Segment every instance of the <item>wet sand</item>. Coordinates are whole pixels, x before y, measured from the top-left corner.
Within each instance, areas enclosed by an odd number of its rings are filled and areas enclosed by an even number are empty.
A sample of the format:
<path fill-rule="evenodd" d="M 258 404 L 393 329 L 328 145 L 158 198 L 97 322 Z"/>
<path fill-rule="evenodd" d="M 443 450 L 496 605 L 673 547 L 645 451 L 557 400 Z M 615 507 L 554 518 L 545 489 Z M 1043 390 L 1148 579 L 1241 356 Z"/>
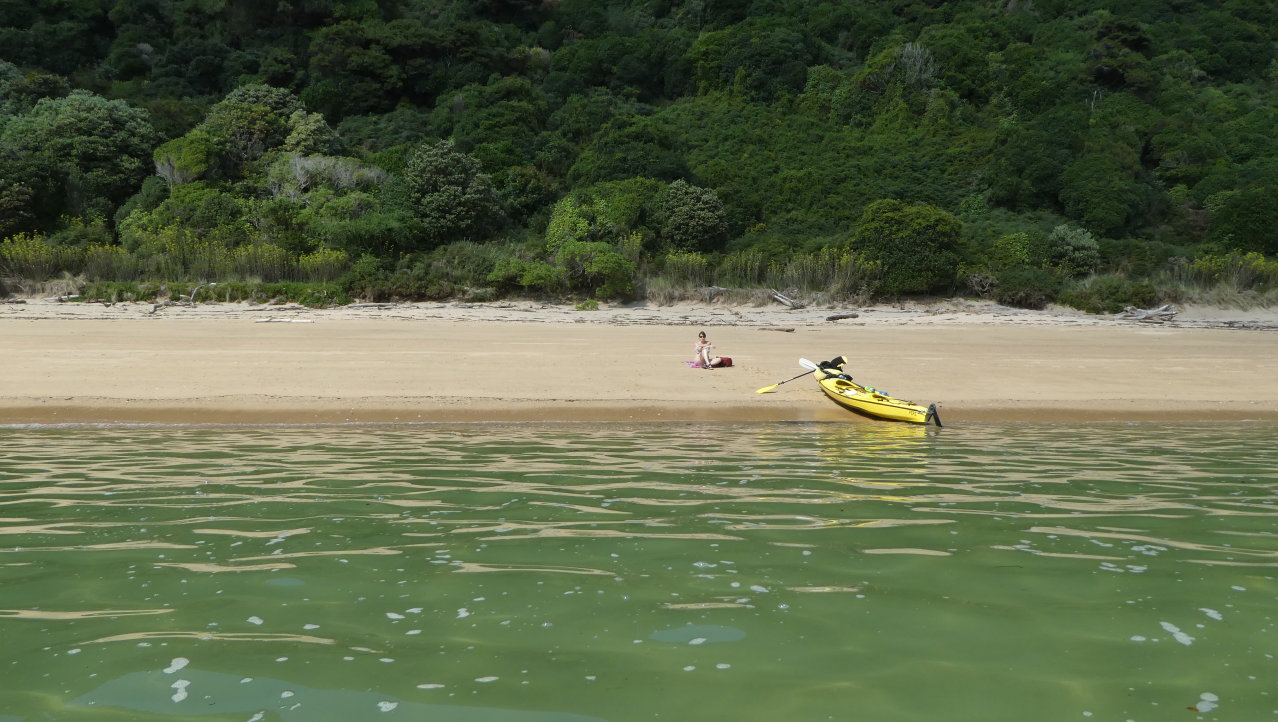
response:
<path fill-rule="evenodd" d="M 938 403 L 946 424 L 991 421 L 1113 421 L 1278 420 L 1278 315 L 1271 311 L 1241 312 L 1185 308 L 1172 323 L 1152 324 L 1056 309 L 1035 312 L 978 303 L 816 309 L 618 306 L 591 312 L 535 303 L 370 305 L 332 309 L 224 304 L 156 308 L 150 304 L 79 304 L 32 299 L 0 307 L 5 372 L 0 391 L 0 424 L 99 423 L 331 423 L 493 421 L 676 421 L 680 422 L 825 421 L 872 423 L 832 405 L 806 376 L 759 395 L 756 390 L 802 373 L 799 357 L 818 361 L 845 354 L 857 380 L 919 403 Z M 706 330 L 718 353 L 734 358 L 733 369 L 689 369 L 697 330 Z M 857 317 L 830 321 L 832 315 L 850 313 Z"/>

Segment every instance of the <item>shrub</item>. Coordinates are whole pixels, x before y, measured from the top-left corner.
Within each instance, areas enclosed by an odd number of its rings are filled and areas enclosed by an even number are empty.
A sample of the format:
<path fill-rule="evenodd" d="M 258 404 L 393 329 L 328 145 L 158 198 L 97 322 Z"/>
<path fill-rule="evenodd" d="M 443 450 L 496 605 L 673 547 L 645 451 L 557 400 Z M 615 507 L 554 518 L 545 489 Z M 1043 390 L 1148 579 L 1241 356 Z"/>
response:
<path fill-rule="evenodd" d="M 1063 224 L 1056 227 L 1048 236 L 1048 263 L 1066 276 L 1080 276 L 1095 272 L 1100 262 L 1100 246 L 1089 231 L 1079 228 Z"/>
<path fill-rule="evenodd" d="M 117 281 L 103 280 L 88 283 L 81 292 L 81 296 L 85 299 L 94 300 L 105 300 L 113 303 L 118 302 L 153 302 L 160 296 L 162 291 L 168 292 L 162 284 L 150 283 L 137 283 L 129 281 Z"/>
<path fill-rule="evenodd" d="M 615 298 L 629 296 L 633 291 L 637 268 L 635 263 L 620 254 L 609 244 L 601 242 L 567 242 L 561 246 L 555 258 L 556 264 L 563 269 L 572 288 L 591 293 L 599 298 Z"/>
<path fill-rule="evenodd" d="M 486 244 L 465 241 L 449 244 L 435 249 L 423 257 L 417 268 L 420 273 L 434 282 L 451 284 L 457 286 L 478 286 L 484 282 L 500 260 L 514 255 L 516 249 L 509 246 L 497 244 Z"/>
<path fill-rule="evenodd" d="M 910 205 L 895 199 L 882 199 L 866 206 L 850 239 L 851 247 L 864 254 L 866 260 L 882 263 L 882 275 L 878 283 L 885 294 L 902 294 L 926 292 L 944 285 L 952 278 L 957 259 L 958 244 L 963 224 L 948 212 L 930 205 Z"/>
<path fill-rule="evenodd" d="M 766 259 L 763 253 L 755 249 L 732 251 L 723 256 L 716 272 L 716 281 L 721 284 L 736 286 L 756 286 L 764 283 L 764 275 L 767 268 Z"/>
<path fill-rule="evenodd" d="M 137 261 L 127 250 L 120 246 L 94 243 L 83 250 L 83 273 L 87 279 L 101 281 L 127 281 L 136 280 L 138 272 Z"/>
<path fill-rule="evenodd" d="M 337 280 L 350 264 L 350 256 L 344 251 L 325 248 L 321 248 L 311 253 L 302 255 L 298 259 L 298 267 L 303 280 L 314 282 L 331 282 Z"/>
<path fill-rule="evenodd" d="M 1032 309 L 1041 309 L 1054 300 L 1059 292 L 1060 281 L 1057 275 L 1048 270 L 1023 266 L 1018 266 L 1000 270 L 995 276 L 997 283 L 993 293 L 994 299 L 1003 305 Z"/>
<path fill-rule="evenodd" d="M 876 289 L 883 274 L 883 262 L 869 259 L 865 254 L 849 250 L 827 247 L 815 253 L 794 255 L 784 262 L 771 264 L 768 268 L 767 277 L 768 285 L 778 288 L 793 288 L 801 291 L 822 292 L 838 296 L 850 296 L 867 297 Z"/>
<path fill-rule="evenodd" d="M 970 266 L 966 264 L 960 264 L 958 271 L 958 277 L 967 288 L 981 298 L 991 298 L 997 286 L 997 277 L 985 266 Z"/>
<path fill-rule="evenodd" d="M 349 303 L 352 299 L 341 290 L 336 283 L 315 283 L 281 282 L 272 284 L 260 284 L 260 292 L 274 302 L 282 302 L 295 303 L 310 307 L 319 307 Z"/>
<path fill-rule="evenodd" d="M 563 291 L 568 283 L 564 269 L 550 264 L 542 260 L 532 260 L 513 256 L 500 259 L 486 280 L 508 289 L 517 286 L 526 291 L 537 291 L 545 293 L 557 293 Z"/>
<path fill-rule="evenodd" d="M 238 247 L 232 253 L 232 261 L 235 272 L 245 278 L 259 278 L 264 281 L 271 282 L 281 281 L 293 275 L 294 263 L 292 256 L 281 247 L 266 243 L 257 243 Z"/>
<path fill-rule="evenodd" d="M 1192 279 L 1199 282 L 1225 285 L 1234 289 L 1253 289 L 1260 290 L 1278 285 L 1278 260 L 1269 260 L 1263 254 L 1255 252 L 1242 253 L 1234 252 L 1222 255 L 1207 255 L 1194 260 L 1187 268 Z"/>
<path fill-rule="evenodd" d="M 1024 232 L 1017 232 L 1004 235 L 995 240 L 990 249 L 989 256 L 991 265 L 996 268 L 1003 268 L 1021 265 L 1030 265 L 1031 259 L 1032 242 L 1029 234 Z"/>
<path fill-rule="evenodd" d="M 380 291 L 389 275 L 383 265 L 382 260 L 370 255 L 364 255 L 354 263 L 338 281 L 338 285 L 342 292 L 353 298 L 361 298 L 373 301 L 380 300 Z"/>
<path fill-rule="evenodd" d="M 0 241 L 0 272 L 6 275 L 37 281 L 49 279 L 60 271 L 63 265 L 64 249 L 50 245 L 45 236 L 20 233 Z"/>
<path fill-rule="evenodd" d="M 1133 281 L 1121 276 L 1113 275 L 1095 276 L 1060 294 L 1060 302 L 1089 313 L 1116 313 L 1123 310 L 1126 306 L 1134 306 L 1138 308 L 1151 308 L 1157 304 L 1158 295 L 1152 284 L 1142 281 Z"/>
<path fill-rule="evenodd" d="M 709 260 L 702 252 L 674 250 L 667 253 L 664 257 L 662 265 L 662 273 L 666 278 L 675 283 L 684 283 L 697 286 L 707 285 L 708 281 Z"/>

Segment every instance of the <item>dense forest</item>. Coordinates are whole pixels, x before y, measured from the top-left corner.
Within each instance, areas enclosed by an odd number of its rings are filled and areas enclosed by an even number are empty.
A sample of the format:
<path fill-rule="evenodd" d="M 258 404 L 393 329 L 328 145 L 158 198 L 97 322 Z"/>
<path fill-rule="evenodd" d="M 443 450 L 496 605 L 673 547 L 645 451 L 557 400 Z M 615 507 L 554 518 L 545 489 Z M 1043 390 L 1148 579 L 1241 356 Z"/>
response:
<path fill-rule="evenodd" d="M 717 288 L 740 294 L 774 287 L 832 303 L 923 295 L 979 296 L 1033 308 L 1057 301 L 1095 312 L 1165 301 L 1268 303 L 1278 295 L 1278 7 L 1272 0 L 1136 0 L 1126 3 L 1050 0 L 615 0 L 0 0 L 0 283 L 10 292 L 56 281 L 82 297 L 122 299 L 188 292 L 198 282 L 217 282 L 210 296 L 329 303 L 362 300 L 527 297 L 668 301 Z"/>

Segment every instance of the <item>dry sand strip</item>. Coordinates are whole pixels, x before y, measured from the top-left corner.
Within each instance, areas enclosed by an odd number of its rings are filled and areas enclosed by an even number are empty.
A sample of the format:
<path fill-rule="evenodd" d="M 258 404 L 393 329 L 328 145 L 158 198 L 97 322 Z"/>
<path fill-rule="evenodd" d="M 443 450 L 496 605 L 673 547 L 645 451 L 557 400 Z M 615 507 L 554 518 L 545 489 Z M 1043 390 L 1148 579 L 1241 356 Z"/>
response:
<path fill-rule="evenodd" d="M 826 322 L 830 309 L 793 312 L 771 309 L 615 307 L 592 313 L 536 304 L 423 305 L 323 310 L 223 304 L 155 310 L 150 304 L 43 304 L 34 302 L 0 308 L 0 347 L 5 355 L 0 395 L 0 424 L 93 423 L 332 423 L 494 421 L 673 421 L 678 422 L 863 421 L 825 400 L 810 379 L 797 379 L 766 395 L 754 390 L 800 374 L 799 357 L 818 361 L 845 354 L 856 379 L 920 403 L 939 402 L 946 423 L 997 421 L 1113 421 L 1278 420 L 1278 332 L 1266 330 L 1276 319 L 1264 312 L 1248 318 L 1214 318 L 1204 312 L 1179 324 L 1142 324 L 1055 310 L 1039 313 L 993 307 L 884 307 L 861 310 L 856 319 Z M 718 353 L 733 357 L 736 367 L 711 371 L 688 368 L 697 329 L 705 328 Z"/>

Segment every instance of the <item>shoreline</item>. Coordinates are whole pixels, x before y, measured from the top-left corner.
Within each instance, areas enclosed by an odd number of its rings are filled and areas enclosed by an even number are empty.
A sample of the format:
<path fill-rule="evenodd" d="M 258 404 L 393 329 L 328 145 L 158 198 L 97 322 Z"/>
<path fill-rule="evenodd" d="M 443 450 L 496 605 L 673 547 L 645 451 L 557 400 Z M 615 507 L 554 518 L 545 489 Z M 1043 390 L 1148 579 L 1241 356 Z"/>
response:
<path fill-rule="evenodd" d="M 869 419 L 828 404 L 814 404 L 807 395 L 796 403 L 759 405 L 719 403 L 692 412 L 673 404 L 591 402 L 587 401 L 526 401 L 504 404 L 453 398 L 404 399 L 400 405 L 363 402 L 354 405 L 325 399 L 306 404 L 290 398 L 288 406 L 278 406 L 265 399 L 171 399 L 160 402 L 108 399 L 83 399 L 62 403 L 46 401 L 35 405 L 0 401 L 0 428 L 94 426 L 188 426 L 192 427 L 317 426 L 569 423 L 667 423 L 686 424 L 819 423 L 878 424 L 908 428 L 918 425 Z M 1191 409 L 1176 406 L 1134 402 L 1112 403 L 1088 407 L 1065 403 L 999 401 L 986 406 L 967 404 L 959 407 L 938 402 L 944 425 L 1004 423 L 1278 423 L 1278 409 L 1252 401 L 1246 407 L 1223 402 Z"/>
<path fill-rule="evenodd" d="M 381 304 L 329 309 L 233 304 L 154 308 L 153 304 L 70 304 L 37 300 L 0 306 L 0 331 L 7 353 L 7 378 L 0 388 L 0 426 L 131 424 L 194 425 L 598 422 L 742 423 L 763 422 L 891 423 L 865 419 L 833 406 L 809 379 L 796 379 L 765 395 L 754 392 L 802 372 L 796 361 L 846 355 L 857 379 L 921 403 L 938 402 L 944 423 L 1278 421 L 1278 312 L 1186 309 L 1172 323 L 1152 324 L 1056 309 L 1038 312 L 973 302 L 844 309 L 612 306 L 594 312 L 527 302 L 490 304 Z M 697 329 L 706 329 L 719 354 L 734 357 L 735 367 L 707 372 L 686 366 Z M 829 315 L 857 315 L 831 322 Z"/>

